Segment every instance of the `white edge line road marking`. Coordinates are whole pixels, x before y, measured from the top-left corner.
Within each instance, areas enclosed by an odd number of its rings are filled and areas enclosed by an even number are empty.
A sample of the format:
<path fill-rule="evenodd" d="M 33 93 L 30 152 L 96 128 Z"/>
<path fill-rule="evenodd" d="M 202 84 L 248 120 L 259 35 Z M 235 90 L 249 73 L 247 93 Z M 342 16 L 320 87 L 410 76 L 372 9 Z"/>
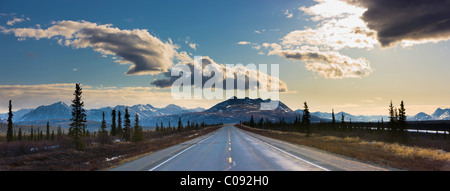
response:
<path fill-rule="evenodd" d="M 290 156 L 302 161 L 314 166 L 321 169 L 325 171 L 330 171 L 329 169 L 322 167 L 313 163 L 303 159 L 287 152 L 274 146 L 267 143 L 263 141 L 261 141 L 265 144 L 277 150 Z"/>
<path fill-rule="evenodd" d="M 321 169 L 325 171 L 330 171 L 329 169 L 325 168 L 308 161 L 301 158 L 285 151 L 270 144 L 266 142 L 251 136 L 248 133 L 249 137 L 250 137 L 263 143 L 268 146 L 281 152 L 295 158 L 311 165 Z"/>
<path fill-rule="evenodd" d="M 209 136 L 200 141 L 189 147 L 180 152 L 168 159 L 156 166 L 149 170 L 147 171 L 152 171 L 164 164 L 176 157 L 186 151 L 199 144 L 209 138 L 215 134 L 213 134 Z"/>

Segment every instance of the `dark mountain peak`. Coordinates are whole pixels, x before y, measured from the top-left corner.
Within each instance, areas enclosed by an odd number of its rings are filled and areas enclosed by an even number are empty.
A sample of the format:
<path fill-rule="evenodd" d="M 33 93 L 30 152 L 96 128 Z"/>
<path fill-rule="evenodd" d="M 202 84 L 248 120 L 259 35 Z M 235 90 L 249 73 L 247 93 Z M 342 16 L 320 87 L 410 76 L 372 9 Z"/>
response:
<path fill-rule="evenodd" d="M 37 120 L 58 119 L 66 119 L 71 117 L 71 110 L 69 106 L 63 102 L 60 101 L 50 105 L 44 105 L 40 106 L 26 114 L 19 120 L 22 121 L 33 121 Z"/>
<path fill-rule="evenodd" d="M 170 104 L 163 108 L 164 109 L 186 109 L 184 108 L 183 108 L 177 105 L 173 104 Z"/>
<path fill-rule="evenodd" d="M 260 98 L 252 99 L 248 97 L 246 97 L 242 99 L 240 99 L 235 96 L 234 96 L 229 99 L 225 101 L 219 103 L 207 110 L 205 111 L 208 112 L 229 112 L 227 111 L 235 112 L 239 111 L 244 112 L 253 112 L 261 110 L 261 103 L 269 102 L 271 101 L 270 99 L 264 100 Z M 293 113 L 293 111 L 283 103 L 280 101 L 278 106 L 275 110 L 278 112 L 291 113 Z"/>
<path fill-rule="evenodd" d="M 432 115 L 434 117 L 439 117 L 447 111 L 450 111 L 450 108 L 444 109 L 439 108 L 437 109 L 436 110 Z"/>

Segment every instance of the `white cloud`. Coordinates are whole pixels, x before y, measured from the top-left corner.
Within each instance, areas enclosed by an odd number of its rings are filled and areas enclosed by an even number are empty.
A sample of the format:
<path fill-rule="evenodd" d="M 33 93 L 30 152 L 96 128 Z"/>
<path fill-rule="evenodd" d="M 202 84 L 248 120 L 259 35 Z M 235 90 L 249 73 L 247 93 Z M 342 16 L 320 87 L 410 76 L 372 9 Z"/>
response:
<path fill-rule="evenodd" d="M 8 20 L 7 23 L 7 25 L 12 26 L 16 24 L 16 23 L 25 22 L 23 21 L 28 21 L 31 19 L 29 18 L 13 18 L 12 20 Z"/>
<path fill-rule="evenodd" d="M 190 37 L 186 37 L 185 43 L 191 48 L 195 50 L 196 50 L 196 49 L 198 46 L 198 44 L 190 41 Z"/>
<path fill-rule="evenodd" d="M 114 61 L 122 64 L 132 64 L 126 74 L 133 75 L 152 74 L 156 74 L 167 71 L 172 65 L 172 59 L 178 47 L 172 43 L 170 39 L 166 43 L 153 36 L 145 29 L 123 30 L 114 27 L 110 24 L 100 25 L 85 21 L 59 21 L 52 24 L 54 25 L 46 29 L 36 28 L 21 28 L 3 29 L 2 33 L 12 33 L 20 39 L 31 38 L 38 40 L 42 38 L 57 39 L 60 45 L 69 46 L 76 48 L 87 48 L 89 47 L 103 55 L 110 55 L 119 57 L 121 59 Z"/>
<path fill-rule="evenodd" d="M 196 47 L 199 45 L 195 43 L 190 43 L 188 44 L 192 49 L 196 50 Z"/>
<path fill-rule="evenodd" d="M 242 45 L 246 45 L 251 44 L 251 42 L 245 41 L 239 41 L 241 42 L 237 42 L 237 44 Z"/>
<path fill-rule="evenodd" d="M 285 10 L 284 13 L 284 14 L 286 17 L 287 18 L 292 18 L 293 16 L 293 14 L 288 12 L 290 11 L 289 10 Z"/>
<path fill-rule="evenodd" d="M 298 9 L 312 16 L 313 21 L 320 22 L 313 28 L 309 28 L 302 30 L 296 30 L 291 32 L 283 38 L 282 44 L 288 47 L 293 46 L 306 45 L 304 44 L 319 46 L 323 48 L 330 48 L 335 50 L 339 50 L 345 48 L 351 48 L 372 49 L 378 42 L 376 39 L 376 32 L 368 28 L 365 22 L 361 19 L 362 15 L 367 9 L 348 4 L 338 0 L 315 0 L 319 3 L 309 7 L 301 7 Z"/>
<path fill-rule="evenodd" d="M 202 64 L 194 62 L 194 60 L 184 52 L 179 53 L 181 54 L 177 54 L 176 59 L 180 61 L 179 63 L 188 65 L 191 71 L 194 71 L 194 69 L 203 73 L 209 72 L 207 68 L 204 67 L 207 65 L 211 65 L 211 67 L 216 69 L 221 72 L 220 76 L 223 76 L 223 83 L 225 87 L 227 77 L 236 80 L 236 84 L 246 84 L 244 91 L 245 90 L 255 90 L 262 86 L 263 81 L 258 78 L 259 77 L 262 79 L 267 79 L 268 83 L 272 81 L 279 83 L 279 92 L 288 92 L 288 88 L 285 82 L 279 79 L 278 77 L 266 74 L 257 70 L 249 69 L 241 65 L 237 65 L 232 67 L 225 65 L 216 63 L 214 60 L 207 56 L 203 56 L 201 60 Z M 158 87 L 164 88 L 171 87 L 174 81 L 178 79 L 178 76 L 171 76 L 170 71 L 164 74 L 167 78 L 155 80 L 152 84 Z M 235 76 L 227 76 L 227 72 L 228 72 L 237 76 L 240 75 L 245 76 L 244 80 L 248 81 L 246 82 L 238 82 Z M 250 86 L 248 82 L 249 80 L 254 80 L 252 81 L 257 82 L 256 86 Z M 202 81 L 204 83 L 211 78 L 209 76 L 203 76 Z M 195 85 L 193 77 L 192 78 L 192 85 Z M 201 84 L 202 87 L 194 87 L 197 88 L 202 88 L 204 84 Z M 234 86 L 235 90 L 240 87 Z M 217 87 L 219 88 L 226 89 L 223 87 Z"/>
<path fill-rule="evenodd" d="M 361 20 L 350 21 L 354 18 L 347 18 L 338 20 L 334 19 L 323 21 L 316 29 L 309 28 L 302 30 L 295 30 L 283 37 L 281 44 L 288 48 L 295 48 L 296 46 L 309 45 L 318 46 L 325 49 L 330 49 L 339 50 L 345 48 L 349 48 L 372 49 L 378 42 L 375 37 L 374 32 L 362 26 Z"/>
<path fill-rule="evenodd" d="M 344 18 L 353 15 L 362 15 L 367 9 L 348 4 L 342 1 L 338 0 L 314 0 L 319 3 L 309 7 L 305 7 L 303 6 L 298 9 L 302 11 L 309 15 L 313 15 L 312 21 L 317 21 L 334 18 Z"/>
<path fill-rule="evenodd" d="M 305 50 L 278 50 L 276 51 L 272 51 L 268 54 L 271 55 L 276 54 L 288 59 L 303 61 L 306 63 L 306 69 L 310 70 L 325 78 L 330 79 L 357 78 L 365 77 L 372 73 L 372 70 L 370 66 L 369 61 L 363 58 L 355 59 L 351 58 L 347 56 L 334 51 L 329 51 L 321 52 Z"/>
<path fill-rule="evenodd" d="M 368 60 L 364 58 L 354 59 L 337 51 L 346 48 L 372 49 L 378 42 L 376 39 L 376 32 L 368 28 L 364 22 L 360 18 L 366 9 L 345 3 L 338 0 L 314 0 L 318 3 L 309 7 L 301 7 L 298 9 L 312 16 L 312 20 L 319 23 L 316 26 L 292 31 L 283 37 L 279 43 L 263 43 L 259 45 L 255 43 L 247 43 L 252 45 L 252 48 L 260 50 L 262 48 L 268 52 L 267 55 L 278 55 L 284 58 L 301 61 L 305 63 L 305 68 L 312 71 L 325 78 L 332 79 L 355 78 L 360 78 L 365 77 L 372 73 L 372 69 Z M 289 14 L 289 10 L 285 10 L 285 15 Z M 258 54 L 262 54 L 261 50 Z"/>

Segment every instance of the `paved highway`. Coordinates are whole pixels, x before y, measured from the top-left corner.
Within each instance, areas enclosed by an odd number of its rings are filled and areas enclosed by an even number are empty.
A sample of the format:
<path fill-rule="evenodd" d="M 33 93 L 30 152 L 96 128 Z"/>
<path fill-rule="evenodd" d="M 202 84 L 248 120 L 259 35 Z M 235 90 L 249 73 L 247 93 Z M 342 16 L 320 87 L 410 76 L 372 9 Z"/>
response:
<path fill-rule="evenodd" d="M 358 161 L 348 158 L 324 152 L 313 148 L 292 144 L 262 136 L 239 129 L 231 125 L 227 125 L 216 131 L 189 141 L 156 152 L 145 156 L 112 169 L 114 171 L 325 171 L 346 170 L 357 171 L 361 170 L 366 171 L 372 171 L 387 170 L 387 169 Z"/>

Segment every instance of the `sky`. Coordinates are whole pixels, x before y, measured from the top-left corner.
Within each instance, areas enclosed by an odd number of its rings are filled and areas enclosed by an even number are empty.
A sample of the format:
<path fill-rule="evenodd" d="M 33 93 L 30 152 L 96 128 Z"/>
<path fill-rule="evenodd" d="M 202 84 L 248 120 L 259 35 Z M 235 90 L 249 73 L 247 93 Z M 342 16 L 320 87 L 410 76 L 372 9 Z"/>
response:
<path fill-rule="evenodd" d="M 280 100 L 293 109 L 301 108 L 306 100 L 311 111 L 331 112 L 332 110 L 365 115 L 387 115 L 389 101 L 398 106 L 404 100 L 408 115 L 424 112 L 430 114 L 439 107 L 450 108 L 450 74 L 450 53 L 450 1 L 439 0 L 423 1 L 400 0 L 396 1 L 380 0 L 275 0 L 217 1 L 206 0 L 174 1 L 153 0 L 149 1 L 42 1 L 0 0 L 0 104 L 0 112 L 7 112 L 8 100 L 13 100 L 13 110 L 36 107 L 62 101 L 70 105 L 75 83 L 81 83 L 86 109 L 120 105 L 150 104 L 157 107 L 175 104 L 189 108 L 201 107 L 208 108 L 227 98 L 178 100 L 173 98 L 170 88 L 175 79 L 169 75 L 174 64 L 183 64 L 195 69 L 194 56 L 203 56 L 201 61 L 237 72 L 242 71 L 237 67 L 227 67 L 226 64 L 269 64 L 278 64 L 280 76 L 271 76 L 269 71 L 266 75 L 271 80 L 280 83 Z M 248 91 L 252 87 L 244 87 Z"/>

